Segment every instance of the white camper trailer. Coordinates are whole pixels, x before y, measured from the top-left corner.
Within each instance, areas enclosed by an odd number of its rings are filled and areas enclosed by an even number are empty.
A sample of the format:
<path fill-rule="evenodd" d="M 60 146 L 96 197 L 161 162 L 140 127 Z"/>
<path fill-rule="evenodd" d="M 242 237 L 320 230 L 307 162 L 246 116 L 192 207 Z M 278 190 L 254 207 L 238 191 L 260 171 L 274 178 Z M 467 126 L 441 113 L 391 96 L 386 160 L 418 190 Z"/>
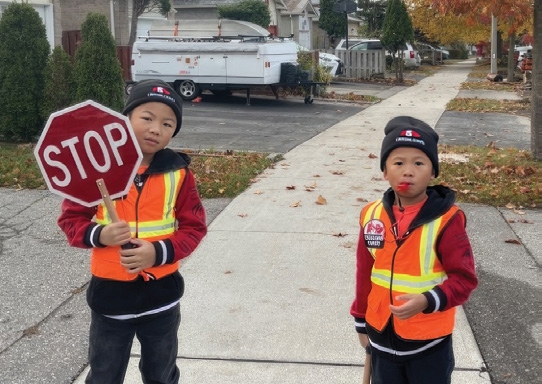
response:
<path fill-rule="evenodd" d="M 242 89 L 248 91 L 251 87 L 289 83 L 293 78 L 285 78 L 285 65 L 297 66 L 297 45 L 290 41 L 270 40 L 263 37 L 219 38 L 184 38 L 170 37 L 146 37 L 135 42 L 132 51 L 132 76 L 133 82 L 148 79 L 160 79 L 172 84 L 175 90 L 186 100 L 192 100 L 200 95 L 201 91 L 208 90 L 216 93 Z"/>

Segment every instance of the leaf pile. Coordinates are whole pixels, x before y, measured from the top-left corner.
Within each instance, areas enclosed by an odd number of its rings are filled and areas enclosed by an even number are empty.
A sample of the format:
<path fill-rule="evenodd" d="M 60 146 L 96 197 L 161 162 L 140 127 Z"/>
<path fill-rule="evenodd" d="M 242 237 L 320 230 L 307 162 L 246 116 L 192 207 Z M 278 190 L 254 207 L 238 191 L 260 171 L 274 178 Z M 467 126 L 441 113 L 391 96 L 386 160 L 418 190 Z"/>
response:
<path fill-rule="evenodd" d="M 465 90 L 491 90 L 504 91 L 515 92 L 518 85 L 514 83 L 510 83 L 486 81 L 468 81 L 462 83 L 460 89 Z"/>
<path fill-rule="evenodd" d="M 436 182 L 449 187 L 455 191 L 458 201 L 484 204 L 503 207 L 511 204 L 518 207 L 525 206 L 533 208 L 542 206 L 542 174 L 540 163 L 533 159 L 531 155 L 527 152 L 511 148 L 507 149 L 498 149 L 491 145 L 483 148 L 472 146 L 443 146 L 439 148 L 439 152 L 445 154 L 462 154 L 469 161 L 441 161 L 441 172 Z"/>
<path fill-rule="evenodd" d="M 191 168 L 195 176 L 201 198 L 231 197 L 235 197 L 246 189 L 250 184 L 254 182 L 256 176 L 272 165 L 278 159 L 270 159 L 267 154 L 248 152 L 237 152 L 229 151 L 225 153 L 209 152 L 188 153 L 192 158 Z"/>
<path fill-rule="evenodd" d="M 332 92 L 327 92 L 322 95 L 322 98 L 328 99 L 339 100 L 357 101 L 362 102 L 375 103 L 381 100 L 377 97 L 370 95 L 358 95 L 352 92 L 345 94 L 338 94 L 334 91 L 330 91 Z"/>
<path fill-rule="evenodd" d="M 0 147 L 0 187 L 9 187 L 19 189 L 45 189 L 46 185 L 38 166 L 33 153 L 33 146 L 26 144 L 22 145 L 2 144 Z"/>
<path fill-rule="evenodd" d="M 530 113 L 530 99 L 516 100 L 498 100 L 474 98 L 455 98 L 448 103 L 445 109 L 450 111 L 473 112 L 480 112 L 484 113 L 488 112 L 527 115 Z"/>

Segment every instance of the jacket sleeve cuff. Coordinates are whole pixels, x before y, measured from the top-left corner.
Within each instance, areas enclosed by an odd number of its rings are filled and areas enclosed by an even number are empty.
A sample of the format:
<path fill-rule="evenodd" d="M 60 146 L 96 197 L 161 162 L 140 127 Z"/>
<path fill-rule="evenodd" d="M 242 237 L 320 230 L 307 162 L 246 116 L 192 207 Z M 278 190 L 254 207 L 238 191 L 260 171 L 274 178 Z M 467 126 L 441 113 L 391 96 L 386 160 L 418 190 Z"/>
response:
<path fill-rule="evenodd" d="M 444 293 L 440 288 L 441 287 L 436 286 L 431 290 L 423 293 L 427 300 L 428 304 L 427 308 L 422 312 L 425 314 L 429 314 L 434 313 L 439 311 L 443 311 L 447 304 L 447 298 Z"/>
<path fill-rule="evenodd" d="M 153 267 L 155 267 L 167 264 L 172 264 L 174 261 L 174 251 L 172 243 L 169 239 L 164 239 L 166 240 L 161 240 L 152 242 L 155 250 L 156 256 L 155 262 Z"/>
<path fill-rule="evenodd" d="M 355 317 L 355 326 L 356 332 L 364 334 L 367 334 L 366 326 L 366 322 L 365 318 L 361 318 Z"/>
<path fill-rule="evenodd" d="M 102 229 L 103 230 L 104 226 L 99 224 L 93 223 L 87 227 L 84 238 L 84 243 L 89 247 L 105 248 L 105 245 L 101 244 L 99 240 Z"/>

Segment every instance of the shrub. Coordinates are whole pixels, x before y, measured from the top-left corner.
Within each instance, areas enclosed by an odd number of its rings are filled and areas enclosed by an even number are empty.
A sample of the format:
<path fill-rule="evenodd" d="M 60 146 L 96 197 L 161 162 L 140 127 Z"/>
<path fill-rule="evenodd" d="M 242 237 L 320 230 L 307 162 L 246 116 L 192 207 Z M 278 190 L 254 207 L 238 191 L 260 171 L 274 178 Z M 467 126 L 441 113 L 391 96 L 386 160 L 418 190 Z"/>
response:
<path fill-rule="evenodd" d="M 449 52 L 449 59 L 467 59 L 468 57 L 468 51 L 464 49 L 450 49 Z"/>
<path fill-rule="evenodd" d="M 271 21 L 269 9 L 266 3 L 259 0 L 243 0 L 237 3 L 220 6 L 217 7 L 218 11 L 220 17 L 233 20 L 238 20 L 251 22 L 267 29 Z"/>
<path fill-rule="evenodd" d="M 40 112 L 40 103 L 43 97 L 44 79 L 44 70 L 50 50 L 50 46 L 47 40 L 45 27 L 38 13 L 27 3 L 13 3 L 4 10 L 0 23 L 0 139 L 9 142 L 31 142 L 37 138 L 43 128 L 43 121 Z"/>
<path fill-rule="evenodd" d="M 121 65 L 117 58 L 116 45 L 113 37 L 110 32 L 106 16 L 90 12 L 81 27 L 82 44 L 75 53 L 74 75 L 76 86 L 75 100 L 80 102 L 90 99 L 118 111 L 122 110 L 124 102 L 124 85 Z"/>
<path fill-rule="evenodd" d="M 50 56 L 45 69 L 45 78 L 44 99 L 41 108 L 42 117 L 45 122 L 51 113 L 69 106 L 73 103 L 75 95 L 75 85 L 73 77 L 73 68 L 70 57 L 61 46 L 56 46 Z"/>

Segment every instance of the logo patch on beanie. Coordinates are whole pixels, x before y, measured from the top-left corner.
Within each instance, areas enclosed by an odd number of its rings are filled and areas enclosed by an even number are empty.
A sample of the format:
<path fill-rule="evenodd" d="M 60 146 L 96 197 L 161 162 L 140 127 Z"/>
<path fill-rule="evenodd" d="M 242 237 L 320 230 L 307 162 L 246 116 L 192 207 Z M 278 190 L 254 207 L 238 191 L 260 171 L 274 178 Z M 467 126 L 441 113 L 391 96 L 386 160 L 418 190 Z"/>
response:
<path fill-rule="evenodd" d="M 156 93 L 160 93 L 168 95 L 170 95 L 170 92 L 166 89 L 162 87 L 158 86 L 153 88 L 152 92 Z"/>
<path fill-rule="evenodd" d="M 420 138 L 421 136 L 418 132 L 411 130 L 403 130 L 400 135 L 400 136 L 404 136 L 411 137 Z"/>
<path fill-rule="evenodd" d="M 398 142 L 408 143 L 418 145 L 425 146 L 425 144 L 424 140 L 420 139 L 421 137 L 420 133 L 414 130 L 406 129 L 408 130 L 402 130 L 400 134 L 397 136 L 395 141 Z"/>

